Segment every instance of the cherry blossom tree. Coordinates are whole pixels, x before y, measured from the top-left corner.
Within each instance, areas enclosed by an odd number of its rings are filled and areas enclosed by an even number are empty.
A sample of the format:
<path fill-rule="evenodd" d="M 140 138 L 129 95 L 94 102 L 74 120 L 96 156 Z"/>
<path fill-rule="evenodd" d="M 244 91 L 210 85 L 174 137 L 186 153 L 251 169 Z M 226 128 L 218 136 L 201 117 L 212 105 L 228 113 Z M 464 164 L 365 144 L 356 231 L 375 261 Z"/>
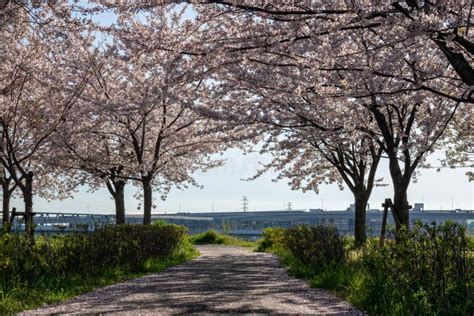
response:
<path fill-rule="evenodd" d="M 331 53 L 333 57 L 331 61 L 337 67 L 329 67 L 330 71 L 318 72 L 325 82 L 310 93 L 317 99 L 326 98 L 346 98 L 355 100 L 364 110 L 368 110 L 377 128 L 363 128 L 387 154 L 394 192 L 393 215 L 398 228 L 409 225 L 409 208 L 407 189 L 416 172 L 417 168 L 425 163 L 426 156 L 438 148 L 444 132 L 459 109 L 464 110 L 469 102 L 465 97 L 471 93 L 454 77 L 453 70 L 447 66 L 443 56 L 433 50 L 433 55 L 421 53 L 426 46 L 423 40 L 412 42 L 410 49 L 405 49 L 401 56 L 399 50 L 388 46 L 384 49 L 371 49 L 379 39 L 377 35 L 373 38 L 371 32 L 357 33 L 350 37 L 350 42 L 346 40 L 343 47 L 337 46 Z M 343 52 L 357 51 L 357 59 L 347 58 Z M 387 66 L 387 56 L 390 56 L 391 63 Z M 361 65 L 367 69 L 359 72 Z M 397 76 L 391 75 L 398 72 Z"/>
<path fill-rule="evenodd" d="M 77 29 L 71 29 L 75 25 L 69 25 L 64 19 L 56 19 L 56 11 L 53 15 L 50 8 L 45 6 L 36 10 L 37 18 L 41 18 L 44 24 L 36 20 L 14 29 L 15 24 L 11 24 L 1 29 L 4 41 L 2 45 L 2 54 L 3 60 L 0 66 L 2 93 L 0 100 L 0 161 L 7 173 L 13 180 L 22 194 L 25 206 L 26 233 L 32 237 L 33 231 L 33 184 L 35 172 L 45 175 L 45 162 L 52 153 L 49 144 L 50 137 L 71 108 L 81 91 L 87 78 L 87 74 L 78 72 L 74 66 L 74 61 L 82 52 L 73 46 L 83 47 L 83 38 Z M 29 17 L 29 13 L 20 10 L 18 14 L 26 21 Z M 67 7 L 62 6 L 61 14 L 67 14 Z M 57 183 L 60 178 L 50 178 L 52 184 Z"/>
<path fill-rule="evenodd" d="M 357 245 L 362 245 L 366 239 L 366 211 L 372 190 L 377 183 L 375 176 L 381 154 L 381 149 L 377 147 L 369 137 L 362 135 L 360 142 L 334 141 L 334 136 L 322 135 L 317 131 L 311 130 L 303 132 L 295 131 L 286 132 L 283 140 L 276 140 L 266 147 L 262 152 L 270 152 L 273 156 L 273 161 L 265 166 L 264 171 L 273 168 L 279 172 L 278 179 L 286 178 L 290 179 L 289 185 L 294 189 L 311 190 L 318 192 L 318 187 L 321 182 L 327 184 L 335 182 L 342 188 L 342 184 L 346 185 L 354 196 L 355 214 L 354 229 L 355 241 Z"/>
<path fill-rule="evenodd" d="M 94 191 L 105 185 L 115 202 L 116 225 L 125 224 L 125 201 L 124 190 L 127 183 L 132 174 L 127 173 L 120 158 L 126 153 L 122 150 L 125 146 L 116 138 L 103 136 L 110 127 L 111 118 L 103 115 L 97 115 L 97 110 L 92 102 L 84 101 L 84 98 L 89 99 L 89 95 L 95 96 L 94 91 L 86 88 L 82 95 L 83 99 L 79 100 L 77 109 L 60 126 L 61 133 L 55 133 L 54 140 L 57 153 L 52 163 L 61 167 L 64 172 L 70 171 L 82 174 L 81 184 L 87 184 L 92 191 Z"/>
<path fill-rule="evenodd" d="M 205 104 L 213 104 L 212 100 L 218 100 L 220 108 L 212 110 L 201 109 L 206 115 L 225 122 L 229 131 L 242 125 L 247 130 L 244 135 L 263 147 L 259 152 L 272 154 L 273 160 L 264 166 L 256 176 L 259 176 L 269 169 L 274 169 L 279 172 L 278 179 L 289 178 L 292 189 L 313 190 L 317 192 L 320 183 L 344 183 L 354 195 L 355 205 L 355 234 L 357 244 L 362 245 L 366 238 L 365 222 L 368 200 L 373 188 L 380 180 L 374 177 L 382 154 L 382 149 L 362 128 L 374 127 L 374 122 L 366 122 L 360 119 L 370 116 L 370 112 L 357 105 L 357 103 L 344 100 L 327 100 L 322 102 L 303 89 L 300 85 L 317 80 L 310 68 L 299 68 L 295 66 L 279 67 L 268 67 L 272 64 L 283 63 L 281 54 L 266 57 L 264 62 L 257 62 L 253 59 L 249 62 L 230 63 L 213 73 L 213 93 Z"/>
<path fill-rule="evenodd" d="M 395 2 L 388 6 L 383 5 L 368 7 L 366 2 L 312 5 L 254 5 L 218 1 L 197 7 L 200 21 L 205 21 L 213 33 L 210 37 L 208 48 L 220 55 L 220 63 L 239 64 L 234 70 L 235 76 L 241 75 L 245 68 L 255 75 L 245 79 L 249 86 L 260 89 L 271 76 L 274 83 L 284 82 L 284 85 L 267 86 L 267 95 L 281 103 L 280 91 L 291 92 L 331 120 L 333 115 L 328 108 L 338 111 L 337 103 L 345 103 L 348 108 L 358 107 L 351 115 L 354 119 L 348 120 L 354 127 L 372 138 L 377 147 L 382 149 L 388 157 L 394 192 L 394 215 L 398 228 L 409 224 L 407 189 L 419 166 L 424 164 L 426 156 L 441 144 L 440 140 L 456 112 L 465 110 L 468 103 L 472 103 L 471 62 L 469 23 L 471 7 L 463 1 L 424 5 L 422 10 L 411 3 Z M 265 67 L 268 71 L 258 71 L 259 67 Z M 364 126 L 365 122 L 370 122 L 370 126 Z M 293 78 L 289 85 L 287 78 Z"/>
<path fill-rule="evenodd" d="M 374 4 L 368 1 L 348 2 L 322 2 L 281 4 L 221 1 L 192 1 L 198 21 L 206 31 L 199 40 L 204 44 L 197 50 L 183 50 L 189 54 L 214 56 L 208 62 L 208 68 L 217 69 L 223 65 L 240 64 L 233 69 L 238 77 L 246 66 L 250 72 L 263 65 L 269 69 L 280 68 L 274 82 L 284 81 L 285 76 L 295 76 L 286 70 L 293 67 L 301 71 L 309 69 L 311 81 L 298 75 L 299 83 L 288 87 L 320 109 L 322 104 L 333 104 L 339 100 L 348 105 L 355 102 L 361 107 L 359 118 L 362 122 L 373 121 L 376 128 L 368 128 L 360 124 L 353 124 L 369 135 L 388 156 L 394 191 L 394 216 L 398 227 L 409 225 L 407 188 L 418 166 L 423 164 L 427 154 L 433 151 L 459 107 L 473 102 L 472 85 L 472 34 L 469 30 L 471 23 L 472 4 L 465 1 L 452 1 L 431 3 L 408 1 Z M 262 71 L 251 79 L 249 85 L 258 87 L 270 77 Z M 124 11 L 150 8 L 139 4 L 117 6 Z M 255 117 L 267 111 L 256 106 Z M 256 102 L 252 99 L 243 99 L 248 103 Z"/>
<path fill-rule="evenodd" d="M 103 164 L 104 156 L 96 159 L 93 165 L 101 164 L 108 167 L 100 169 L 109 181 L 113 177 L 118 181 L 130 180 L 141 185 L 143 189 L 144 209 L 144 224 L 151 224 L 152 194 L 154 189 L 160 192 L 163 198 L 171 187 L 195 183 L 192 174 L 195 170 L 204 170 L 219 165 L 220 161 L 211 159 L 210 155 L 222 149 L 225 145 L 219 133 L 213 127 L 213 122 L 204 118 L 190 108 L 200 100 L 200 96 L 207 87 L 202 75 L 207 71 L 204 62 L 207 57 L 192 56 L 182 51 L 193 51 L 191 45 L 197 45 L 193 34 L 195 30 L 189 21 L 183 21 L 182 13 L 159 8 L 143 19 L 138 16 L 126 13 L 119 16 L 117 23 L 111 27 L 101 29 L 113 39 L 104 48 L 93 63 L 94 79 L 88 85 L 81 98 L 81 103 L 87 103 L 90 110 L 86 124 L 87 139 L 102 152 L 107 149 L 111 153 Z M 86 171 L 90 169 L 89 159 L 84 163 Z"/>

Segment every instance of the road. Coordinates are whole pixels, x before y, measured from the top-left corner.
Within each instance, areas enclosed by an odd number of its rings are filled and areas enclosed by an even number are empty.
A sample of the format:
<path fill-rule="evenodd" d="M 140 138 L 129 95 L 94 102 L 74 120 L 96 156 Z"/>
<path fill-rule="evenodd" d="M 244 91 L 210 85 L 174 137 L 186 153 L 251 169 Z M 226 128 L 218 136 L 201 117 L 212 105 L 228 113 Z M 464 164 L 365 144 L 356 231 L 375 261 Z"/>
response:
<path fill-rule="evenodd" d="M 355 315 L 361 314 L 347 302 L 322 290 L 312 289 L 303 281 L 288 276 L 285 268 L 280 265 L 276 257 L 270 254 L 253 252 L 245 248 L 224 246 L 199 246 L 201 256 L 184 264 L 170 268 L 158 274 L 150 275 L 119 284 L 100 289 L 77 297 L 69 301 L 22 313 L 22 315 L 45 314 L 119 314 L 123 315 L 150 314 L 159 315 L 201 313 L 257 314 L 322 314 Z"/>

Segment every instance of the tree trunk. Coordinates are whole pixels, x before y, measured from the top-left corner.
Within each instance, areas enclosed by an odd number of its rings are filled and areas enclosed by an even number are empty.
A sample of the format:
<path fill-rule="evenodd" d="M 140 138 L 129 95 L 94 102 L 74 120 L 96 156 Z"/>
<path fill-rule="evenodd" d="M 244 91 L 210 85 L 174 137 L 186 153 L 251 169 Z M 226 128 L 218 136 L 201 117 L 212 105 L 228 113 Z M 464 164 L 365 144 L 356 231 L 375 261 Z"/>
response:
<path fill-rule="evenodd" d="M 394 193 L 393 210 L 393 214 L 396 226 L 397 231 L 403 227 L 409 228 L 409 205 L 407 197 L 407 186 L 400 184 L 394 185 Z"/>
<path fill-rule="evenodd" d="M 4 230 L 6 231 L 10 231 L 10 212 L 9 214 L 10 208 L 10 204 L 11 194 L 9 189 L 7 184 L 7 187 L 3 186 L 3 194 L 2 209 L 2 213 L 3 219 L 2 221 Z"/>
<path fill-rule="evenodd" d="M 143 224 L 146 225 L 150 225 L 151 223 L 151 219 L 152 199 L 152 191 L 151 180 L 147 179 L 142 180 L 142 181 L 144 192 L 144 215 Z"/>
<path fill-rule="evenodd" d="M 27 236 L 33 239 L 34 235 L 33 210 L 33 172 L 28 172 L 25 179 L 25 186 L 23 192 L 24 197 L 25 213 L 25 232 Z"/>
<path fill-rule="evenodd" d="M 410 179 L 407 180 L 407 175 L 404 175 L 401 170 L 399 165 L 398 158 L 394 153 L 393 155 L 389 155 L 389 167 L 393 185 L 394 189 L 394 195 L 392 211 L 397 231 L 404 227 L 409 228 L 409 206 L 407 196 L 408 185 Z"/>
<path fill-rule="evenodd" d="M 115 221 L 116 225 L 120 225 L 125 223 L 125 209 L 124 188 L 127 182 L 124 180 L 117 180 L 113 178 L 109 178 L 106 182 L 106 186 L 113 198 L 115 203 Z"/>
<path fill-rule="evenodd" d="M 124 224 L 125 222 L 125 209 L 124 192 L 125 182 L 121 181 L 119 181 L 115 183 L 115 194 L 114 199 L 115 203 L 116 221 L 116 225 Z"/>
<path fill-rule="evenodd" d="M 359 194 L 355 194 L 355 225 L 354 229 L 355 235 L 355 245 L 360 246 L 364 244 L 367 238 L 366 231 L 366 212 L 368 199 L 365 194 L 361 193 L 357 193 Z"/>

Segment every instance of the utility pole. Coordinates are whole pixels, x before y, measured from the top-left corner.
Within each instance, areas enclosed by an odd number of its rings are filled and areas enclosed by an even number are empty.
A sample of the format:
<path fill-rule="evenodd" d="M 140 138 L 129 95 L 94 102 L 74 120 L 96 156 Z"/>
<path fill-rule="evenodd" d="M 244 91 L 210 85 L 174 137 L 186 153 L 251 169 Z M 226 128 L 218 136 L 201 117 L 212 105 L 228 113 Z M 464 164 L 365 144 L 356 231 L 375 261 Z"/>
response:
<path fill-rule="evenodd" d="M 214 202 L 212 202 L 212 212 L 214 212 Z"/>
<path fill-rule="evenodd" d="M 243 212 L 247 212 L 248 210 L 248 198 L 247 196 L 243 196 L 242 199 L 242 206 Z"/>

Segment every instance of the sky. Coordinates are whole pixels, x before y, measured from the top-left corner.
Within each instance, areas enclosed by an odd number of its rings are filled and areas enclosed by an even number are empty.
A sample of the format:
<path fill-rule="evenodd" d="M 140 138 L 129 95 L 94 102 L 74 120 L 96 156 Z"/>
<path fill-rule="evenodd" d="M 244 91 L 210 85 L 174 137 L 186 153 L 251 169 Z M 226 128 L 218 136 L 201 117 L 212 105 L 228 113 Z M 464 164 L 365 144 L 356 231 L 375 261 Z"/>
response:
<path fill-rule="evenodd" d="M 293 210 L 299 209 L 322 208 L 330 210 L 345 210 L 353 200 L 352 194 L 347 188 L 341 191 L 337 185 L 321 185 L 319 194 L 308 192 L 292 191 L 285 180 L 277 182 L 271 182 L 277 176 L 272 171 L 253 181 L 245 181 L 241 180 L 253 176 L 259 168 L 259 162 L 268 162 L 270 156 L 262 156 L 256 153 L 245 155 L 238 149 L 230 149 L 221 158 L 226 159 L 226 164 L 221 167 L 211 170 L 205 173 L 197 173 L 195 178 L 203 188 L 190 187 L 184 190 L 172 189 L 165 202 L 161 200 L 158 193 L 154 194 L 154 202 L 157 206 L 153 213 L 191 212 L 232 211 L 242 210 L 242 197 L 247 195 L 249 202 L 249 211 L 274 210 L 286 209 L 289 201 L 292 205 Z M 438 172 L 434 169 L 428 169 L 422 170 L 418 182 L 410 184 L 408 195 L 411 204 L 420 202 L 425 204 L 425 209 L 440 209 L 445 210 L 454 208 L 469 209 L 474 210 L 474 182 L 469 182 L 465 173 L 468 169 L 442 169 Z M 67 212 L 109 214 L 114 213 L 114 203 L 109 193 L 105 188 L 93 193 L 87 193 L 87 188 L 81 188 L 74 198 L 61 201 L 53 201 L 49 202 L 37 197 L 34 201 L 35 212 Z M 369 201 L 371 208 L 379 208 L 385 198 L 392 197 L 392 189 L 386 161 L 382 161 L 378 169 L 378 177 L 383 177 L 388 186 L 375 188 Z M 126 208 L 127 214 L 141 214 L 142 210 L 137 207 L 141 203 L 132 196 L 138 191 L 129 184 L 126 189 Z M 21 200 L 16 200 L 11 204 L 20 210 L 24 209 Z M 436 155 L 429 160 L 436 166 Z"/>
<path fill-rule="evenodd" d="M 347 188 L 341 191 L 337 185 L 321 185 L 319 193 L 292 191 L 286 181 L 272 182 L 277 174 L 270 172 L 253 181 L 241 180 L 253 176 L 259 168 L 259 162 L 269 162 L 269 157 L 256 154 L 243 155 L 240 150 L 230 149 L 222 156 L 227 162 L 223 166 L 204 173 L 197 173 L 195 178 L 203 188 L 190 187 L 184 190 L 172 189 L 165 201 L 161 201 L 159 192 L 154 194 L 154 203 L 158 207 L 152 211 L 156 213 L 215 211 L 242 211 L 242 197 L 247 195 L 249 202 L 249 210 L 253 211 L 286 209 L 291 202 L 293 209 L 323 208 L 329 210 L 345 210 L 353 200 L 353 196 Z M 408 196 L 410 204 L 425 203 L 425 209 L 445 210 L 455 208 L 474 210 L 474 182 L 469 182 L 465 174 L 468 169 L 443 169 L 439 172 L 434 169 L 422 170 L 418 183 L 411 183 L 408 192 Z M 37 197 L 33 200 L 35 212 L 67 212 L 109 214 L 114 213 L 114 202 L 105 188 L 89 194 L 84 186 L 73 198 L 61 201 L 47 201 Z M 385 198 L 393 197 L 387 161 L 381 161 L 378 170 L 378 177 L 383 177 L 387 186 L 374 188 L 369 203 L 371 208 L 380 208 Z M 133 197 L 138 188 L 127 185 L 125 193 L 127 214 L 141 214 L 140 202 Z M 95 19 L 105 25 L 110 25 L 115 19 L 114 14 L 102 14 Z M 13 200 L 11 205 L 23 210 L 22 200 Z M 439 154 L 430 158 L 434 166 L 439 165 L 436 158 L 440 158 Z M 185 16 L 190 19 L 195 15 L 190 10 Z"/>

